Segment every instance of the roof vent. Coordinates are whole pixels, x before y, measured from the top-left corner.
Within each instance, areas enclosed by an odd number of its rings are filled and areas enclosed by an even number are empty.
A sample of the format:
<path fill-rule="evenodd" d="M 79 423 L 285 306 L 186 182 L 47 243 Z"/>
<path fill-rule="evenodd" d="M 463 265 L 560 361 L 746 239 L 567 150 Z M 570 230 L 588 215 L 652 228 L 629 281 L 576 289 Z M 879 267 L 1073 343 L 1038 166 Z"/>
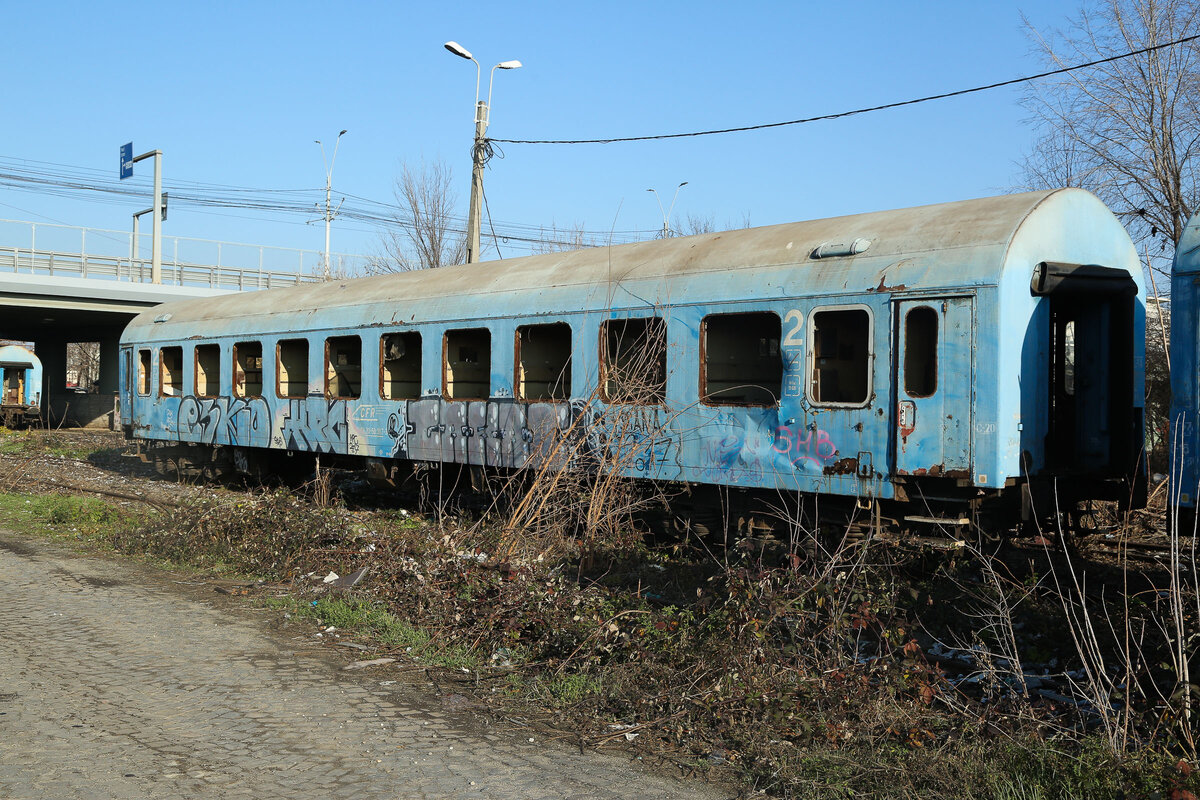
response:
<path fill-rule="evenodd" d="M 811 257 L 815 259 L 857 255 L 867 250 L 871 244 L 871 240 L 864 238 L 857 238 L 850 242 L 825 242 L 816 247 L 811 253 Z"/>
<path fill-rule="evenodd" d="M 154 318 L 153 323 L 163 323 L 172 318 L 172 314 L 169 312 L 158 315 Z"/>

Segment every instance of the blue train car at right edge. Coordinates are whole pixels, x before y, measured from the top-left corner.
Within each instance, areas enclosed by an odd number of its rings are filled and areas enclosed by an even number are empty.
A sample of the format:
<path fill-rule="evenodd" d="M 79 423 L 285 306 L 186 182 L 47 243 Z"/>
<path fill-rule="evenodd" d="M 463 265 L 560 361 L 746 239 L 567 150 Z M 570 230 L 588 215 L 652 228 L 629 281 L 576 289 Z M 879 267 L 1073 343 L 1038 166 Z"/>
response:
<path fill-rule="evenodd" d="M 1200 412 L 1200 372 L 1197 367 L 1197 349 L 1200 344 L 1200 328 L 1197 317 L 1200 306 L 1200 214 L 1196 214 L 1188 223 L 1176 249 L 1171 278 L 1171 338 L 1169 347 L 1171 364 L 1170 498 L 1168 506 L 1182 510 L 1186 521 L 1180 525 L 1190 531 L 1194 528 L 1197 497 L 1200 492 L 1200 426 L 1197 417 Z"/>

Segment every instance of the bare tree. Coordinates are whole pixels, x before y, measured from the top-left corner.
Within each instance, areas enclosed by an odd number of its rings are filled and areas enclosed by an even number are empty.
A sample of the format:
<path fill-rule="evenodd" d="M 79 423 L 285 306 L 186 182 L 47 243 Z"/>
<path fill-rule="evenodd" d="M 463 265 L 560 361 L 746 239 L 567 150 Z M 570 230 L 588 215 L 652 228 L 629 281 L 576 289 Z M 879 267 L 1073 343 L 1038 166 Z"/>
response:
<path fill-rule="evenodd" d="M 678 235 L 685 236 L 748 228 L 752 226 L 748 212 L 744 214 L 741 222 L 727 219 L 723 226 L 718 225 L 713 215 L 703 216 L 689 213 L 684 222 L 676 225 L 674 229 Z"/>
<path fill-rule="evenodd" d="M 1027 187 L 1079 186 L 1093 191 L 1126 220 L 1133 236 L 1151 255 L 1178 242 L 1190 214 L 1198 207 L 1196 153 L 1200 135 L 1200 48 L 1191 41 L 1034 82 L 1024 100 L 1042 134 L 1023 166 Z M 1052 67 L 1062 67 L 1162 45 L 1200 32 L 1200 4 L 1195 0 L 1101 0 L 1084 8 L 1066 31 L 1040 32 L 1026 21 L 1032 39 Z"/>
<path fill-rule="evenodd" d="M 73 381 L 79 389 L 90 391 L 97 385 L 99 378 L 100 352 L 100 344 L 96 342 L 73 342 L 66 345 L 67 375 L 68 381 Z"/>
<path fill-rule="evenodd" d="M 539 240 L 531 245 L 532 253 L 541 254 L 582 249 L 598 246 L 602 243 L 586 231 L 582 223 L 578 223 L 560 228 L 557 224 L 552 222 L 549 228 L 541 227 L 539 231 Z"/>
<path fill-rule="evenodd" d="M 394 190 L 399 209 L 394 222 L 399 229 L 386 234 L 383 240 L 384 255 L 371 260 L 368 269 L 373 272 L 391 272 L 433 268 L 466 263 L 466 238 L 461 218 L 455 215 L 456 195 L 452 187 L 453 177 L 451 168 L 441 161 L 430 163 L 423 161 L 417 170 L 405 163 Z"/>
<path fill-rule="evenodd" d="M 679 235 L 686 236 L 716 232 L 716 226 L 715 219 L 712 215 L 704 216 L 689 213 L 684 223 L 678 226 Z"/>
<path fill-rule="evenodd" d="M 1032 83 L 1024 101 L 1041 133 L 1022 167 L 1027 188 L 1076 186 L 1092 190 L 1122 218 L 1146 260 L 1145 266 L 1155 301 L 1159 296 L 1159 280 L 1191 214 L 1200 207 L 1196 160 L 1200 134 L 1200 48 L 1192 41 L 1116 60 Z M 1200 0 L 1092 0 L 1065 31 L 1040 32 L 1026 21 L 1032 39 L 1051 67 L 1062 67 L 1156 47 L 1200 33 Z M 1169 407 L 1169 356 L 1166 345 L 1169 320 L 1158 302 L 1147 316 L 1146 408 L 1151 470 L 1166 470 L 1167 411 Z"/>

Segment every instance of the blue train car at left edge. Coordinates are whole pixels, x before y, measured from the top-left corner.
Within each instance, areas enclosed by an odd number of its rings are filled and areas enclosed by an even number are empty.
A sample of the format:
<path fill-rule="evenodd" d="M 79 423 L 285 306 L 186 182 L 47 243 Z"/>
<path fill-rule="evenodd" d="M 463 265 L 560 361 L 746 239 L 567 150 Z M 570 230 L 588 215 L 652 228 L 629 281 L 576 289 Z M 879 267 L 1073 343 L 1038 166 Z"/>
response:
<path fill-rule="evenodd" d="M 12 344 L 0 346 L 0 425 L 9 428 L 21 428 L 40 423 L 42 385 L 42 364 L 34 353 L 24 346 Z"/>
<path fill-rule="evenodd" d="M 614 447 L 613 418 L 638 440 L 639 457 L 613 463 L 627 477 L 689 484 L 687 504 L 789 495 L 822 498 L 823 506 L 875 507 L 898 518 L 967 521 L 988 510 L 1029 519 L 1092 497 L 1139 505 L 1145 494 L 1143 451 L 1144 299 L 1140 262 L 1124 227 L 1096 197 L 1080 189 L 1029 193 L 165 304 L 136 317 L 122 336 L 122 424 L 152 454 L 217 470 L 270 471 L 275 456 L 327 454 L 391 475 L 421 461 L 464 469 L 512 469 L 554 458 L 553 442 L 583 429 L 599 449 Z"/>

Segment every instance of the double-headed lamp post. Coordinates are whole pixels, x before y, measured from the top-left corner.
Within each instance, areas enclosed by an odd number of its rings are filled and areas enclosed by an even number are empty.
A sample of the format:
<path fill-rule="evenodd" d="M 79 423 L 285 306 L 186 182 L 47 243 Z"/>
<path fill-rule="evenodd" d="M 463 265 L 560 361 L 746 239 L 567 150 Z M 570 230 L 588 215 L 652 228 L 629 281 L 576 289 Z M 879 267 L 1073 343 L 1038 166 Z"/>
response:
<path fill-rule="evenodd" d="M 523 65 L 517 60 L 504 61 L 493 66 L 490 73 L 488 97 L 487 102 L 479 101 L 479 92 L 481 69 L 479 62 L 473 58 L 470 52 L 454 41 L 444 43 L 445 49 L 455 55 L 475 63 L 477 70 L 475 117 L 475 132 L 472 155 L 473 164 L 467 236 L 467 263 L 479 262 L 482 192 L 483 172 L 486 153 L 485 143 L 495 69 L 518 69 Z"/>
<path fill-rule="evenodd" d="M 323 276 L 325 281 L 330 281 L 330 235 L 332 218 L 336 215 L 336 211 L 331 208 L 331 185 L 333 168 L 336 160 L 337 151 L 341 137 L 348 131 L 344 129 L 339 132 L 331 160 L 326 161 L 322 141 L 314 140 L 321 148 L 322 156 L 326 169 L 326 198 L 324 218 L 325 222 L 325 243 L 323 263 Z"/>
<path fill-rule="evenodd" d="M 689 183 L 685 181 L 677 185 L 669 210 L 664 212 L 659 196 L 656 190 L 648 187 L 647 191 L 653 193 L 660 208 L 660 211 L 663 215 L 663 226 L 660 238 L 670 238 L 669 218 L 678 195 L 680 189 Z"/>

